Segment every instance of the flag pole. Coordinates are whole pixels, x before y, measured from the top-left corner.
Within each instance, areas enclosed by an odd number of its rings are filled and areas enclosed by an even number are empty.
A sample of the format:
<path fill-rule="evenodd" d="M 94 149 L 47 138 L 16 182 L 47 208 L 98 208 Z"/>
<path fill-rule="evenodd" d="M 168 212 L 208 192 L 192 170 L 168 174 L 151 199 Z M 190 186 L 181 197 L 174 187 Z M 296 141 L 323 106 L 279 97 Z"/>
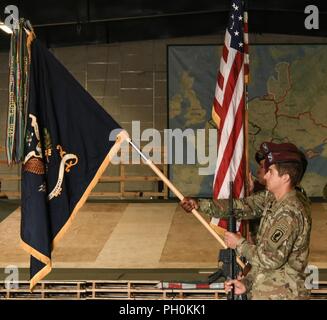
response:
<path fill-rule="evenodd" d="M 248 182 L 249 168 L 249 152 L 248 147 L 249 143 L 248 134 L 248 94 L 249 72 L 249 61 L 248 42 L 249 44 L 248 37 L 248 22 L 247 5 L 247 1 L 245 0 L 244 3 L 245 8 L 244 13 L 244 42 L 245 46 L 244 51 L 244 93 L 245 102 L 244 123 L 244 140 L 245 162 L 245 168 L 246 166 L 245 175 L 246 175 L 245 180 L 246 181 L 245 186 L 245 195 L 248 196 L 249 194 L 249 186 Z"/>
<path fill-rule="evenodd" d="M 244 115 L 244 143 L 245 165 L 245 195 L 246 197 L 250 195 L 249 184 L 249 176 L 250 172 L 249 163 L 249 144 L 248 121 L 248 92 L 249 72 L 248 67 L 249 69 L 248 53 L 249 55 L 248 48 L 248 23 L 247 4 L 247 0 L 244 0 L 244 26 L 243 24 L 244 30 L 244 67 L 244 98 L 245 102 Z M 250 240 L 249 220 L 245 224 L 245 237 Z"/>
<path fill-rule="evenodd" d="M 184 198 L 184 196 L 170 181 L 154 164 L 151 160 L 145 157 L 145 156 L 139 149 L 131 140 L 132 139 L 128 138 L 125 140 L 135 149 L 145 162 L 160 178 L 167 186 L 179 199 L 181 202 Z M 220 244 L 225 250 L 227 247 L 225 243 L 221 237 L 214 231 L 206 221 L 199 213 L 196 209 L 192 209 L 192 213 L 202 224 L 211 234 Z M 237 261 L 240 266 L 244 269 L 245 265 L 238 256 Z"/>
<path fill-rule="evenodd" d="M 244 143 L 245 163 L 245 177 L 244 181 L 245 181 L 244 185 L 245 189 L 245 197 L 247 197 L 250 195 L 249 184 L 249 176 L 250 172 L 249 163 L 248 134 L 248 87 L 246 83 L 245 83 L 244 87 L 245 95 L 245 100 L 244 121 Z M 245 232 L 244 236 L 249 240 L 250 236 L 249 221 L 245 221 Z"/>

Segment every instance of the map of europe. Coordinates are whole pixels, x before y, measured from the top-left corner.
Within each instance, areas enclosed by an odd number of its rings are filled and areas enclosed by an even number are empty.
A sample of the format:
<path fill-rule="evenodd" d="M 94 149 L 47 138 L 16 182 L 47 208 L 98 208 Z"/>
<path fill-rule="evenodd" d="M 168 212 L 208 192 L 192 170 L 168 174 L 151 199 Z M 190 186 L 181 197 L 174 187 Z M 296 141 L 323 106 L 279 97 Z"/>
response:
<path fill-rule="evenodd" d="M 256 164 L 254 158 L 255 151 L 259 148 L 262 141 L 285 142 L 291 142 L 297 145 L 305 154 L 308 160 L 308 167 L 302 185 L 309 196 L 323 197 L 323 190 L 327 183 L 327 45 L 255 45 L 250 47 L 250 76 L 248 108 L 249 112 L 249 155 L 251 171 L 255 173 Z M 180 128 L 182 130 L 189 128 L 198 129 L 203 128 L 207 129 L 214 128 L 211 118 L 211 112 L 216 82 L 216 77 L 221 55 L 221 46 L 202 46 L 169 46 L 168 51 L 169 126 L 172 129 Z M 183 193 L 193 196 L 212 197 L 212 189 L 213 175 L 200 175 L 198 170 L 201 165 L 197 164 L 188 164 L 172 164 L 170 168 L 170 178 Z"/>

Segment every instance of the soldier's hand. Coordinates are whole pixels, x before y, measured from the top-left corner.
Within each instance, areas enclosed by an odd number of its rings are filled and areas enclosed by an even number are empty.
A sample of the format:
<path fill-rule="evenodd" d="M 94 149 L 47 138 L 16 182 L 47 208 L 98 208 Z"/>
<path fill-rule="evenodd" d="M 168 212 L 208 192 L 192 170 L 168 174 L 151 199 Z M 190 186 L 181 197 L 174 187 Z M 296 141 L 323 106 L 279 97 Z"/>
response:
<path fill-rule="evenodd" d="M 229 280 L 225 281 L 224 286 L 225 292 L 227 293 L 231 291 L 233 286 L 234 286 L 234 294 L 239 295 L 243 294 L 246 292 L 246 288 L 244 284 L 239 280 L 233 279 L 235 280 Z"/>
<path fill-rule="evenodd" d="M 241 237 L 241 234 L 239 233 L 234 233 L 226 231 L 224 234 L 224 239 L 226 246 L 232 249 L 235 249 Z"/>
<path fill-rule="evenodd" d="M 196 200 L 188 197 L 186 197 L 179 203 L 186 212 L 190 212 L 194 209 L 198 210 L 199 206 Z"/>

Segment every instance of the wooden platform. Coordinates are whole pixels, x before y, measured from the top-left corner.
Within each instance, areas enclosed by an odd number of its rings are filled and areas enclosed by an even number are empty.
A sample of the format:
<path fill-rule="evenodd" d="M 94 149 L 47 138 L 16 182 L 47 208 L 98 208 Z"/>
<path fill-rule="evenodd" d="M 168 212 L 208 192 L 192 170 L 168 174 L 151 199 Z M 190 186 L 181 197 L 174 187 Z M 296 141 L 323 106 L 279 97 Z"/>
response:
<path fill-rule="evenodd" d="M 220 245 L 195 218 L 192 214 L 187 214 L 175 203 L 87 203 L 78 215 L 73 224 L 53 254 L 53 268 L 128 268 L 133 269 L 162 268 L 217 268 L 217 255 Z M 19 207 L 0 222 L 0 268 L 4 268 L 9 265 L 14 265 L 24 268 L 29 268 L 29 256 L 19 247 L 20 213 Z M 327 268 L 327 203 L 314 203 L 312 206 L 313 226 L 311 241 L 310 263 L 322 268 Z"/>

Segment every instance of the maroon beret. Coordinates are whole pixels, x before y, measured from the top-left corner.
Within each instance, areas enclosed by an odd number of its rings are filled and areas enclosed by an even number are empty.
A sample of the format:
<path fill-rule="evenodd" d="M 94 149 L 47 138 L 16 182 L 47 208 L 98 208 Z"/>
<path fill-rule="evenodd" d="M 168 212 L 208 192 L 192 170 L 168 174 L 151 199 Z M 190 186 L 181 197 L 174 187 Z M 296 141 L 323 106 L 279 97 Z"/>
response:
<path fill-rule="evenodd" d="M 284 151 L 297 152 L 299 151 L 297 147 L 294 144 L 290 143 L 279 143 L 267 142 L 263 142 L 260 146 L 260 151 L 264 154 L 266 154 L 270 152 L 282 152 Z"/>
<path fill-rule="evenodd" d="M 263 153 L 265 155 L 271 152 L 272 153 L 283 153 L 288 152 L 298 154 L 293 156 L 293 158 L 300 158 L 300 161 L 302 165 L 302 171 L 301 180 L 306 170 L 308 163 L 308 162 L 304 153 L 293 144 L 291 143 L 281 143 L 279 144 L 271 142 L 263 142 L 260 146 L 260 150 L 259 152 Z M 286 162 L 299 162 L 294 160 L 290 161 L 283 161 Z M 270 163 L 266 168 L 269 168 Z"/>
<path fill-rule="evenodd" d="M 265 161 L 264 165 L 265 167 L 265 171 L 267 172 L 269 167 L 274 164 L 279 163 L 284 163 L 295 162 L 301 164 L 303 167 L 303 162 L 299 153 L 300 152 L 282 151 L 280 152 L 270 152 L 265 155 Z"/>

